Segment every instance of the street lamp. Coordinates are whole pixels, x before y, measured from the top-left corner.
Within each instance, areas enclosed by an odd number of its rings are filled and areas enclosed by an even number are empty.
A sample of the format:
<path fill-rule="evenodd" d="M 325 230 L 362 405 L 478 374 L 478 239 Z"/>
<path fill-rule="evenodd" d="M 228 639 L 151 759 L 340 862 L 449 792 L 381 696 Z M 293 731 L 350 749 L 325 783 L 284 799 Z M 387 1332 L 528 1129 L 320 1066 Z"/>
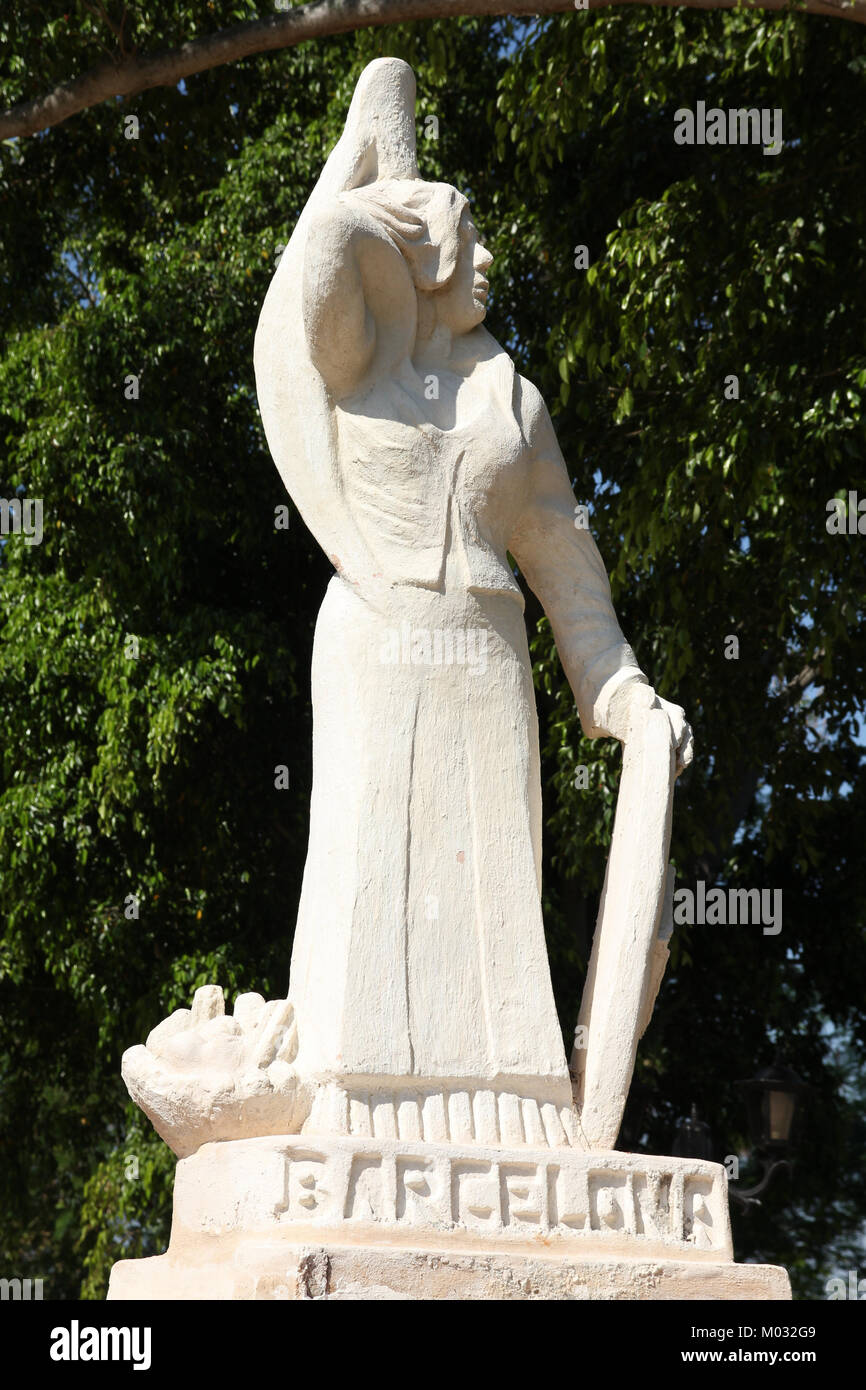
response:
<path fill-rule="evenodd" d="M 755 1186 L 742 1188 L 728 1186 L 728 1193 L 745 1207 L 750 1207 L 765 1192 L 776 1169 L 791 1168 L 791 1160 L 780 1156 L 787 1153 L 801 1099 L 809 1088 L 790 1067 L 776 1061 L 748 1081 L 737 1081 L 737 1089 L 744 1095 L 753 1145 L 763 1164 L 763 1172 Z"/>
<path fill-rule="evenodd" d="M 729 1195 L 736 1201 L 746 1206 L 756 1203 L 777 1170 L 792 1166 L 786 1156 L 801 1108 L 801 1101 L 810 1089 L 794 1071 L 777 1061 L 773 1066 L 763 1069 L 751 1080 L 735 1083 L 746 1100 L 752 1145 L 763 1166 L 763 1173 L 758 1183 L 746 1190 L 729 1185 Z M 709 1125 L 699 1119 L 697 1109 L 693 1103 L 690 1117 L 678 1122 L 672 1150 L 674 1156 L 713 1160 L 713 1143 Z"/>
<path fill-rule="evenodd" d="M 747 1107 L 750 1131 L 755 1147 L 771 1153 L 784 1153 L 789 1145 L 802 1098 L 808 1088 L 793 1070 L 777 1062 L 773 1066 L 763 1069 L 753 1079 L 737 1083 L 737 1087 L 744 1095 Z"/>
<path fill-rule="evenodd" d="M 791 1168 L 791 1162 L 785 1157 L 793 1135 L 801 1101 L 809 1088 L 794 1071 L 777 1060 L 773 1066 L 763 1069 L 752 1079 L 737 1083 L 737 1088 L 744 1095 L 753 1145 L 759 1156 L 764 1170 L 759 1182 L 747 1190 L 729 1186 L 729 1196 L 746 1206 L 753 1204 L 766 1189 L 774 1173 L 784 1167 Z"/>

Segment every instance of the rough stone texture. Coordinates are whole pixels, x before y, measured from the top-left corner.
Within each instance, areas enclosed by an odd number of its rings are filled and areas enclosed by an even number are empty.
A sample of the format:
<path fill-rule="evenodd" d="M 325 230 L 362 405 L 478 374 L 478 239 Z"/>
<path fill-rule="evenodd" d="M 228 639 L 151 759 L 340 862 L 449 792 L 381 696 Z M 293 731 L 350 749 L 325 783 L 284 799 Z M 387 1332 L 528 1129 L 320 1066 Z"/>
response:
<path fill-rule="evenodd" d="M 171 1243 L 166 1256 L 115 1265 L 109 1298 L 688 1298 L 786 1298 L 791 1296 L 784 1270 L 733 1265 L 724 1167 L 709 1162 L 618 1153 L 586 1154 L 571 1150 L 490 1148 L 354 1138 L 327 1138 L 316 1144 L 297 1136 L 208 1144 L 178 1165 Z"/>
<path fill-rule="evenodd" d="M 779 1267 L 705 1262 L 530 1257 L 492 1251 L 459 1253 L 329 1245 L 295 1246 L 265 1242 L 241 1247 L 218 1262 L 194 1264 L 191 1255 L 177 1262 L 169 1255 L 115 1264 L 108 1299 L 198 1299 L 477 1300 L 790 1300 L 788 1274 Z"/>
<path fill-rule="evenodd" d="M 374 1139 L 285 1137 L 208 1144 L 177 1166 L 171 1250 L 178 1250 L 204 1236 L 219 1240 L 278 1230 L 294 1241 L 340 1241 L 471 1247 L 496 1243 L 538 1249 L 620 1254 L 626 1247 L 641 1255 L 732 1259 L 725 1172 L 719 1164 L 621 1153 L 596 1154 L 525 1147 L 519 1150 Z"/>
<path fill-rule="evenodd" d="M 208 1142 L 299 1130 L 310 1110 L 309 1092 L 292 1064 L 297 1054 L 297 1034 L 292 1007 L 288 1000 L 265 1001 L 262 996 L 251 992 L 237 997 L 233 1015 L 225 1015 L 223 991 L 214 985 L 197 989 L 191 1010 L 179 1009 L 150 1032 L 145 1045 L 128 1049 L 122 1060 L 122 1074 L 131 1096 L 149 1117 L 160 1135 L 181 1158 Z"/>

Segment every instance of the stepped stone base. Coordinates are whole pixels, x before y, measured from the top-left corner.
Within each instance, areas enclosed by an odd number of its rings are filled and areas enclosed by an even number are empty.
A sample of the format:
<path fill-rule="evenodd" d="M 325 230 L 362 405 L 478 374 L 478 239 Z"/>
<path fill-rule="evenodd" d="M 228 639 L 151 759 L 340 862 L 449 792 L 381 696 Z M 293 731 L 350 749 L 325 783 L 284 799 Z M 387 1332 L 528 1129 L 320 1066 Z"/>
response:
<path fill-rule="evenodd" d="M 108 1299 L 790 1299 L 788 1275 L 779 1267 L 733 1264 L 724 1168 L 693 1160 L 609 1152 L 587 1153 L 570 1149 L 498 1148 L 379 1139 L 304 1135 L 209 1143 L 177 1165 L 171 1242 L 166 1255 L 116 1264 L 112 1273 Z"/>
<path fill-rule="evenodd" d="M 173 1261 L 171 1255 L 118 1263 L 111 1274 L 110 1300 L 251 1300 L 255 1299 L 412 1300 L 791 1300 L 787 1271 L 779 1267 L 708 1262 L 535 1258 L 497 1253 L 459 1253 L 339 1246 L 298 1247 L 275 1242 L 246 1245 L 221 1261 L 196 1266 Z"/>

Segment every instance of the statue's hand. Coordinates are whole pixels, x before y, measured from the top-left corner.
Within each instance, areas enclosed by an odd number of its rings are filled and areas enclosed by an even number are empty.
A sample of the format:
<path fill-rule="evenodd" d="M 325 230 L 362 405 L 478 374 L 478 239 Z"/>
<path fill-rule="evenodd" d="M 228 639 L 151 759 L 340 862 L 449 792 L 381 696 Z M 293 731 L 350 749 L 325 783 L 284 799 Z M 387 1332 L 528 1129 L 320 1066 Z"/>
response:
<path fill-rule="evenodd" d="M 693 732 L 686 718 L 684 709 L 656 695 L 657 702 L 667 715 L 672 729 L 676 751 L 676 774 L 678 775 L 692 763 L 694 748 Z"/>
<path fill-rule="evenodd" d="M 146 1113 L 160 1135 L 180 1157 L 188 1156 L 207 1141 L 296 1132 L 306 1115 L 306 1093 L 292 1065 L 297 1052 L 297 1031 L 291 1004 L 286 1000 L 268 1001 L 253 993 L 237 996 L 233 1017 L 225 1015 L 222 988 L 209 986 L 197 989 L 191 1010 L 179 1009 L 150 1032 L 146 1045 L 129 1049 L 122 1058 L 122 1074 L 131 1096 Z"/>
<path fill-rule="evenodd" d="M 636 680 L 630 680 L 623 683 L 615 692 L 610 702 L 606 723 L 609 734 L 625 744 L 651 709 L 662 709 L 667 716 L 671 726 L 676 752 L 676 771 L 678 776 L 693 760 L 693 733 L 682 708 L 661 698 L 651 686 Z"/>

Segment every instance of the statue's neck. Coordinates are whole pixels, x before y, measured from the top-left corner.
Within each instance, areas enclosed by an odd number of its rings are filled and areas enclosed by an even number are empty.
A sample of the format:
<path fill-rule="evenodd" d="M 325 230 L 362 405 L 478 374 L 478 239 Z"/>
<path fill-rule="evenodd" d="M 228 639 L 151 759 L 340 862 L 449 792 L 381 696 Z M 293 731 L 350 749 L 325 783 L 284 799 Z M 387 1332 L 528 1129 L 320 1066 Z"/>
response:
<path fill-rule="evenodd" d="M 454 340 L 450 329 L 441 324 L 436 324 L 430 334 L 423 336 L 417 334 L 412 355 L 414 366 L 420 371 L 434 367 L 446 368 L 450 362 L 454 345 Z"/>
<path fill-rule="evenodd" d="M 434 308 L 423 295 L 418 295 L 419 304 L 416 334 L 411 356 L 414 368 L 421 375 L 438 370 L 449 370 L 461 374 L 481 356 L 486 355 L 484 341 L 487 337 L 479 327 L 467 333 L 454 335 L 448 326 L 439 321 Z"/>
<path fill-rule="evenodd" d="M 419 292 L 417 299 L 417 315 L 415 341 L 412 353 L 413 364 L 419 372 L 429 368 L 446 368 L 452 355 L 453 337 L 451 330 L 439 320 L 431 295 Z"/>

